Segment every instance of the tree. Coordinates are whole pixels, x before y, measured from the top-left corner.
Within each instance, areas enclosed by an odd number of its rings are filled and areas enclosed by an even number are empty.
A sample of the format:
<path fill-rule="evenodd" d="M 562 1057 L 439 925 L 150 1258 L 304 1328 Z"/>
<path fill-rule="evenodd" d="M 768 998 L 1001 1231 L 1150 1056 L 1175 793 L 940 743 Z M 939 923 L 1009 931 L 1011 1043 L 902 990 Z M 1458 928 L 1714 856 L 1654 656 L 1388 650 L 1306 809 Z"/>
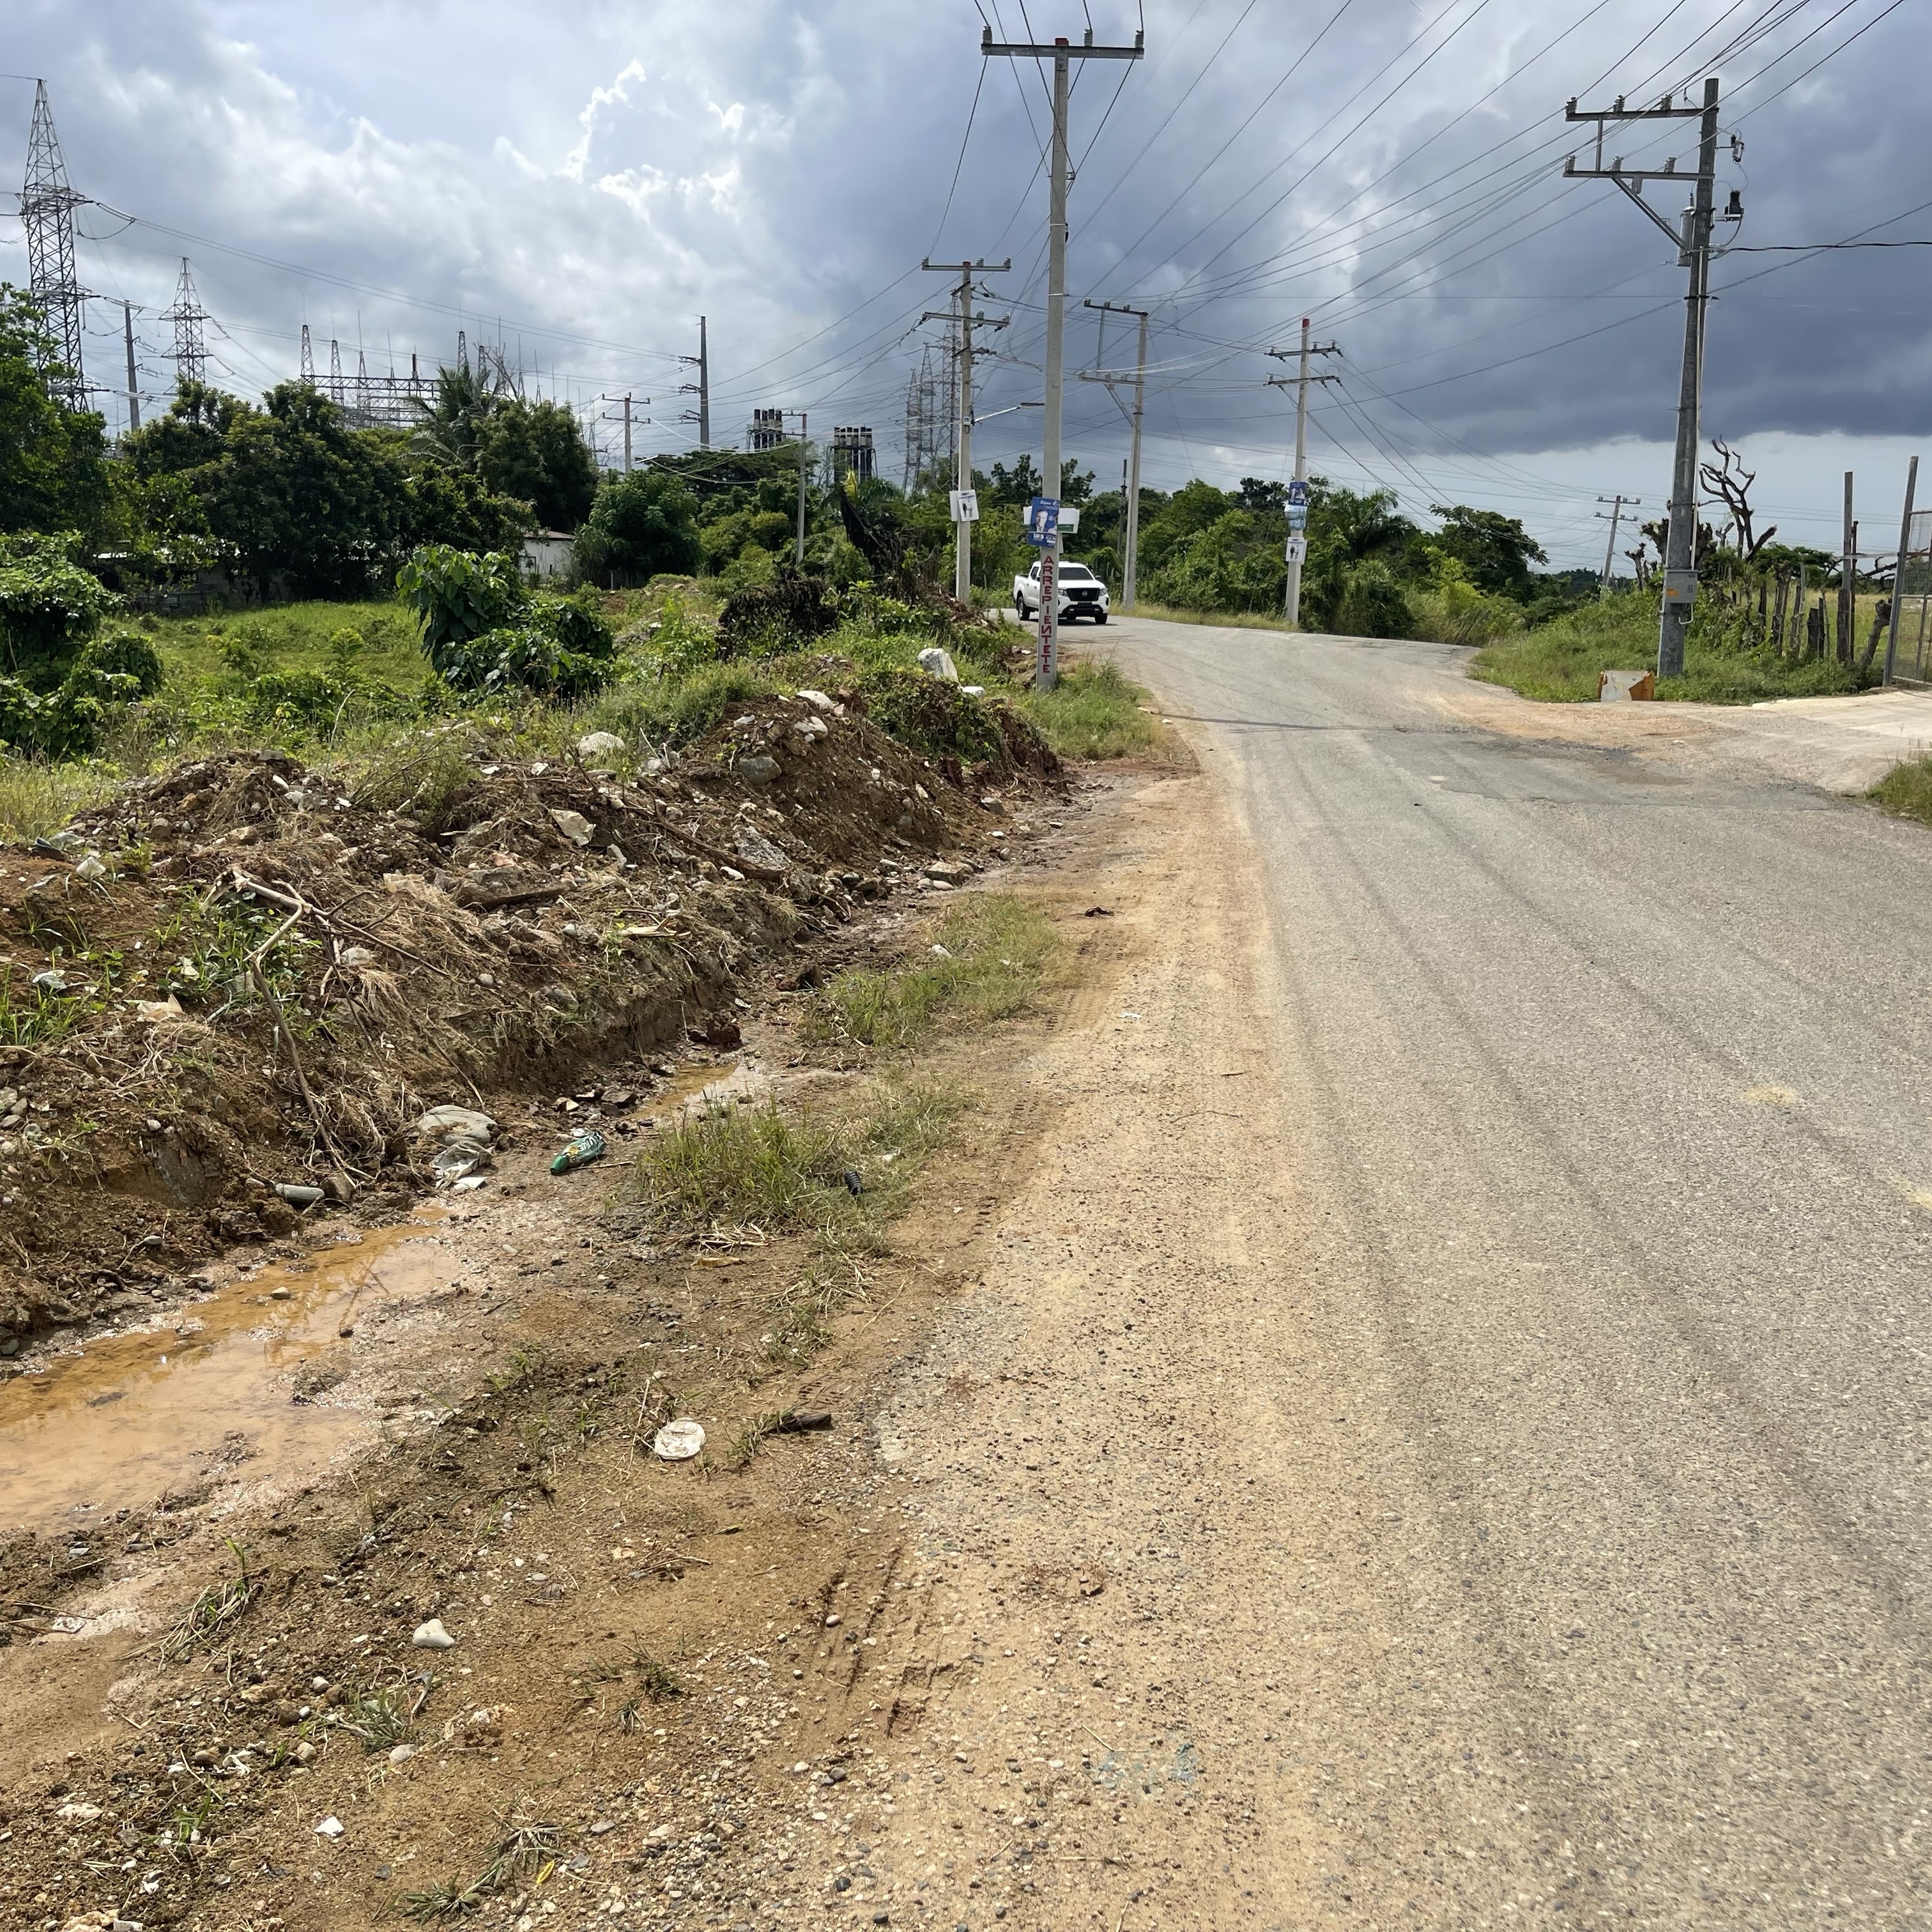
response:
<path fill-rule="evenodd" d="M 998 462 L 992 464 L 988 478 L 989 501 L 999 507 L 1024 504 L 1042 494 L 1042 478 L 1028 453 L 1022 453 L 1011 469 Z"/>
<path fill-rule="evenodd" d="M 700 554 L 695 501 L 675 475 L 652 468 L 608 477 L 600 488 L 576 539 L 575 558 L 578 574 L 586 582 L 600 583 L 614 574 L 640 584 L 660 573 L 689 573 L 696 568 Z"/>
<path fill-rule="evenodd" d="M 266 596 L 272 577 L 284 574 L 298 596 L 338 596 L 364 590 L 386 573 L 404 518 L 407 488 L 400 464 L 378 438 L 348 430 L 334 403 L 311 386 L 290 381 L 270 391 L 263 410 L 242 410 L 231 421 L 220 459 L 199 472 L 209 506 L 209 524 Z"/>
<path fill-rule="evenodd" d="M 1768 526 L 1761 535 L 1754 532 L 1754 513 L 1750 501 L 1750 490 L 1755 482 L 1756 472 L 1744 470 L 1738 452 L 1721 440 L 1714 440 L 1713 446 L 1720 460 L 1718 464 L 1706 463 L 1700 466 L 1700 476 L 1706 489 L 1721 499 L 1730 512 L 1737 536 L 1736 550 L 1744 563 L 1752 562 L 1775 534 L 1777 526 Z"/>
<path fill-rule="evenodd" d="M 433 402 L 416 405 L 422 418 L 412 439 L 418 452 L 446 467 L 468 472 L 476 470 L 490 418 L 502 398 L 502 391 L 480 362 L 477 367 L 443 365 L 438 369 Z"/>
<path fill-rule="evenodd" d="M 1278 482 L 1270 482 L 1252 477 L 1242 478 L 1234 499 L 1240 508 L 1258 514 L 1285 517 L 1288 497 L 1288 484 Z"/>
<path fill-rule="evenodd" d="M 49 399 L 44 380 L 55 352 L 36 304 L 8 285 L 0 283 L 0 531 L 71 530 L 94 532 L 106 507 L 107 488 L 103 419 L 96 412 L 69 410 Z"/>
<path fill-rule="evenodd" d="M 1432 513 L 1444 520 L 1443 530 L 1428 539 L 1430 545 L 1456 558 L 1466 568 L 1470 580 L 1480 591 L 1508 596 L 1526 602 L 1534 594 L 1528 568 L 1530 562 L 1546 562 L 1546 553 L 1527 532 L 1520 520 L 1468 506 L 1432 505 Z"/>
<path fill-rule="evenodd" d="M 598 472 L 592 452 L 572 411 L 552 400 L 531 403 L 514 395 L 500 402 L 480 425 L 476 467 L 492 491 L 530 503 L 540 527 L 574 531 L 584 521 L 598 491 Z"/>
<path fill-rule="evenodd" d="M 209 386 L 183 377 L 178 380 L 176 394 L 167 412 L 128 436 L 123 446 L 126 462 L 134 474 L 143 480 L 188 473 L 220 460 L 226 449 L 229 436 L 238 420 L 257 412 L 246 401 Z"/>

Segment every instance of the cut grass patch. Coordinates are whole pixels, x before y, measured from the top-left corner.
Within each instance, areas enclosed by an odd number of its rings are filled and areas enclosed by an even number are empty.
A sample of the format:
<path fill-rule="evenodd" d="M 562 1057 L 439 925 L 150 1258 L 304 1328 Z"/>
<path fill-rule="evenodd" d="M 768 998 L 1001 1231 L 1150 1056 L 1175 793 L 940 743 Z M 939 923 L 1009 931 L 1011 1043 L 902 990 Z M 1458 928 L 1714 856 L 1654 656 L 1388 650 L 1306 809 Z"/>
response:
<path fill-rule="evenodd" d="M 816 1231 L 830 1240 L 896 1210 L 921 1160 L 941 1143 L 960 1103 L 956 1095 L 930 1084 L 873 1088 L 866 1103 L 842 1112 L 784 1112 L 775 1106 L 732 1106 L 689 1119 L 651 1141 L 639 1158 L 637 1180 L 648 1207 L 660 1222 L 673 1226 L 753 1226 L 767 1233 Z"/>
<path fill-rule="evenodd" d="M 1601 671 L 1614 669 L 1641 670 L 1654 665 L 1658 644 L 1658 607 L 1651 597 L 1630 592 L 1580 608 L 1537 628 L 1491 643 L 1469 662 L 1472 676 L 1507 686 L 1533 700 L 1561 702 L 1595 701 Z M 1658 682 L 1659 700 L 1719 704 L 1749 704 L 1772 698 L 1846 694 L 1863 688 L 1855 668 L 1826 658 L 1797 662 L 1758 652 L 1712 650 L 1703 644 L 1694 630 L 1687 643 L 1684 675 Z"/>
<path fill-rule="evenodd" d="M 1008 894 L 973 894 L 951 905 L 932 932 L 928 951 L 886 970 L 856 968 L 841 974 L 823 990 L 814 1004 L 807 1030 L 820 1038 L 839 1040 L 875 1048 L 898 1050 L 916 1046 L 944 1021 L 967 1026 L 1011 1017 L 1026 1010 L 1046 980 L 1060 944 L 1051 923 L 1037 908 Z"/>
<path fill-rule="evenodd" d="M 1885 812 L 1932 825 L 1932 757 L 1922 757 L 1900 763 L 1869 794 Z"/>
<path fill-rule="evenodd" d="M 1111 660 L 1075 664 L 1064 669 L 1053 692 L 1025 691 L 1017 696 L 1017 706 L 1060 757 L 1091 760 L 1126 758 L 1150 752 L 1159 745 L 1163 732 L 1160 720 L 1142 708 L 1148 693 L 1125 676 Z"/>

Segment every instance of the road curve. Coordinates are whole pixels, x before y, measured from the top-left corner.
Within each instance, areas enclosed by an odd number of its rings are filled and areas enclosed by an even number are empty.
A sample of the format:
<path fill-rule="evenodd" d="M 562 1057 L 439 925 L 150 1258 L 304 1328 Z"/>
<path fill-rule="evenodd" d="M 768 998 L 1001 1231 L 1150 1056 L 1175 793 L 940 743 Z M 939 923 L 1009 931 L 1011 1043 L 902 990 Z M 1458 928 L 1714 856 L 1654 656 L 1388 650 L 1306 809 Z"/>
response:
<path fill-rule="evenodd" d="M 1929 1403 L 1932 1370 L 1932 833 L 1807 788 L 1700 769 L 1694 742 L 1675 762 L 1458 726 L 1439 701 L 1460 669 L 1453 650 L 1120 620 L 1103 644 L 1188 725 L 1256 844 L 1276 971 L 1286 1135 L 1310 1215 L 1291 1283 L 1308 1359 L 1325 1365 L 1324 1412 L 1384 1447 L 1358 1489 L 1308 1502 L 1355 1519 L 1354 1551 L 1383 1598 L 1383 1665 L 1354 1676 L 1321 1722 L 1337 1810 L 1365 1822 L 1325 1846 L 1324 1916 L 1353 1924 L 1636 1922 L 1670 1925 L 1928 1924 Z"/>

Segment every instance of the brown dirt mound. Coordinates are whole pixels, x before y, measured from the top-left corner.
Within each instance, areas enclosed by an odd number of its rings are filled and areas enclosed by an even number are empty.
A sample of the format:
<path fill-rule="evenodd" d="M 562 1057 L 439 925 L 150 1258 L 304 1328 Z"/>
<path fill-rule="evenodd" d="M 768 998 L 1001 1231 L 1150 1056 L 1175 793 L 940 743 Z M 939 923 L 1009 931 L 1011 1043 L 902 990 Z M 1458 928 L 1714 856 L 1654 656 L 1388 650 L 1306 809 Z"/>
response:
<path fill-rule="evenodd" d="M 532 1090 L 592 1060 L 650 1049 L 725 1011 L 745 968 L 849 916 L 855 899 L 889 890 L 881 857 L 975 846 L 991 822 L 960 784 L 865 718 L 851 693 L 829 715 L 802 698 L 751 700 L 669 768 L 628 782 L 570 763 L 484 764 L 432 803 L 374 810 L 340 782 L 278 752 L 231 752 L 128 784 L 50 844 L 0 848 L 0 1350 L 10 1353 L 22 1330 L 132 1306 L 212 1248 L 286 1235 L 298 1218 L 274 1186 L 315 1183 L 398 1205 L 422 1185 L 406 1130 L 424 1106 Z M 1013 766 L 1057 773 L 1041 746 Z"/>

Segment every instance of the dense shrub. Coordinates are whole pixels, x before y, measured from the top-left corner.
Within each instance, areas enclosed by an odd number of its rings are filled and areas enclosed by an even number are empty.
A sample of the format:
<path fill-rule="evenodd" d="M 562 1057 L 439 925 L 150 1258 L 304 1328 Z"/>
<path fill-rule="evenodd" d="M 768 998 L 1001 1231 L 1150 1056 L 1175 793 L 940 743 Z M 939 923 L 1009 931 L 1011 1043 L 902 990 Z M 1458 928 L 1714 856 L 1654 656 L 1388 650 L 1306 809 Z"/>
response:
<path fill-rule="evenodd" d="M 750 586 L 735 592 L 724 605 L 717 627 L 716 656 L 725 660 L 774 654 L 812 642 L 836 629 L 841 617 L 837 596 L 824 578 L 787 574 L 769 585 Z"/>
<path fill-rule="evenodd" d="M 615 638 L 588 591 L 565 596 L 531 594 L 506 553 L 477 556 L 431 545 L 417 551 L 398 576 L 398 587 L 418 618 L 431 665 L 454 691 L 476 695 L 520 690 L 568 700 L 601 688 L 615 673 Z"/>

